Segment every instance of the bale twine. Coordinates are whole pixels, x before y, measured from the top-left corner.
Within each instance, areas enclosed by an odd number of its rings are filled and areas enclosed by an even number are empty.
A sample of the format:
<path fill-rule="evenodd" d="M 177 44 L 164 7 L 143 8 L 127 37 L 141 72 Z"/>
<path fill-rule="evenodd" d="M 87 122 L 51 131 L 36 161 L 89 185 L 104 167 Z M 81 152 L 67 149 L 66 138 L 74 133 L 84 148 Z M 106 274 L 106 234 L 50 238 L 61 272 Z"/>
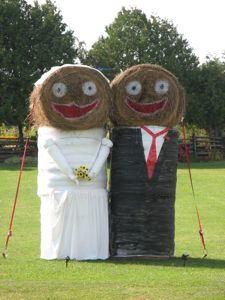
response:
<path fill-rule="evenodd" d="M 101 72 L 90 67 L 78 65 L 65 65 L 55 70 L 46 78 L 42 84 L 38 84 L 34 89 L 30 97 L 31 106 L 35 104 L 34 115 L 34 119 L 37 126 L 49 126 L 65 130 L 87 129 L 95 127 L 101 127 L 105 125 L 107 120 L 111 99 L 111 93 L 108 81 Z M 53 110 L 51 106 L 51 102 L 62 104 L 74 103 L 81 106 L 84 106 L 89 104 L 97 99 L 99 101 L 96 108 L 83 116 L 75 119 L 69 119 L 65 118 L 61 115 Z M 82 89 L 82 83 L 92 81 L 96 85 L 97 91 L 95 95 L 85 95 Z M 63 97 L 57 98 L 53 93 L 52 87 L 56 83 L 62 83 L 66 85 L 66 93 Z"/>
<path fill-rule="evenodd" d="M 168 138 L 164 143 L 159 156 L 152 179 L 149 181 L 147 177 L 147 171 L 140 129 L 136 128 L 114 128 L 112 131 L 112 138 L 113 144 L 111 168 L 111 251 L 113 256 L 173 256 L 174 252 L 174 210 L 176 187 L 176 179 L 178 148 L 178 132 L 172 128 L 168 133 Z"/>
<path fill-rule="evenodd" d="M 185 103 L 183 90 L 176 77 L 171 73 L 165 69 L 157 65 L 145 64 L 134 66 L 117 75 L 111 84 L 113 95 L 113 106 L 110 115 L 111 120 L 114 126 L 121 126 L 150 125 L 157 125 L 169 127 L 175 126 L 181 119 L 184 113 L 184 105 Z M 135 103 L 150 103 L 158 101 L 163 98 L 168 98 L 167 104 L 163 110 L 149 114 L 138 113 L 131 109 L 127 106 L 125 100 L 129 96 Z M 126 89 L 128 82 L 137 81 L 141 83 L 142 89 L 140 93 L 136 95 L 129 95 Z M 166 80 L 169 84 L 169 89 L 164 95 L 155 91 L 155 85 L 157 80 Z"/>

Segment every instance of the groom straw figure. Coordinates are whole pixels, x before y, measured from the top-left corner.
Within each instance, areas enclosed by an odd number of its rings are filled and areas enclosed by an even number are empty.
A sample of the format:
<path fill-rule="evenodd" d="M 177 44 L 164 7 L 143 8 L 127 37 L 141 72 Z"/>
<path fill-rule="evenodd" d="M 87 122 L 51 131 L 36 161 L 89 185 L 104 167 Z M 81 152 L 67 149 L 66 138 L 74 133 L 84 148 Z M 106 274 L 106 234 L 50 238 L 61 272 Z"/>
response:
<path fill-rule="evenodd" d="M 63 259 L 68 256 L 72 259 L 82 260 L 93 259 L 105 259 L 109 257 L 108 240 L 108 202 L 106 188 L 106 161 L 112 142 L 105 137 L 105 125 L 107 119 L 111 94 L 108 81 L 101 72 L 87 66 L 75 65 L 64 65 L 60 67 L 54 67 L 37 81 L 30 100 L 34 107 L 34 114 L 35 122 L 38 128 L 38 194 L 41 200 L 41 259 Z"/>
<path fill-rule="evenodd" d="M 178 147 L 178 133 L 173 127 L 181 120 L 184 110 L 184 93 L 176 77 L 168 71 L 158 65 L 144 64 L 134 66 L 119 74 L 111 83 L 113 98 L 113 108 L 111 112 L 111 120 L 114 127 L 112 131 L 112 138 L 114 146 L 112 151 L 111 178 L 112 243 L 112 254 L 118 256 L 134 256 L 138 255 L 149 256 L 172 256 L 174 252 L 174 208 L 176 185 L 176 178 Z"/>

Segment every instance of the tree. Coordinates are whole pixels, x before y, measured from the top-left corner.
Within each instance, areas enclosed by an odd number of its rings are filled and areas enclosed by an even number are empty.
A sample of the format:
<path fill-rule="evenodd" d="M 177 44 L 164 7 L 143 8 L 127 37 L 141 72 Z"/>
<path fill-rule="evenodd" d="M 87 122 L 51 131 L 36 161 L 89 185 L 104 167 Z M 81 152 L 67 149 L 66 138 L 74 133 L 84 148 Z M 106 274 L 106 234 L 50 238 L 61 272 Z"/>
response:
<path fill-rule="evenodd" d="M 113 23 L 106 27 L 106 37 L 101 36 L 97 42 L 93 45 L 86 58 L 86 62 L 96 67 L 107 67 L 113 69 L 111 77 L 121 70 L 136 64 L 147 63 L 159 64 L 177 75 L 184 85 L 188 87 L 188 76 L 198 65 L 198 58 L 193 54 L 192 50 L 187 41 L 182 35 L 178 34 L 176 27 L 170 22 L 155 16 L 152 16 L 148 19 L 144 13 L 138 9 L 128 9 L 122 8 Z"/>
<path fill-rule="evenodd" d="M 225 125 L 225 72 L 225 63 L 216 58 L 211 58 L 213 59 L 208 59 L 208 61 L 200 66 L 196 74 L 192 79 L 192 98 L 191 96 L 187 108 L 187 119 L 190 124 L 194 124 L 200 126 L 198 127 L 203 128 L 211 135 L 216 136 L 220 136 Z"/>
<path fill-rule="evenodd" d="M 34 6 L 28 5 L 25 0 L 1 0 L 0 5 L 0 80 L 1 84 L 0 107 L 0 123 L 4 123 L 7 125 L 18 125 L 20 137 L 22 137 L 22 130 L 24 122 L 28 112 L 28 98 L 31 91 L 33 83 L 37 80 L 44 71 L 55 65 L 60 65 L 66 63 L 72 63 L 78 54 L 77 39 L 73 37 L 73 32 L 67 29 L 66 25 L 62 20 L 62 15 L 51 1 L 47 0 L 44 5 L 40 5 L 36 1 Z"/>

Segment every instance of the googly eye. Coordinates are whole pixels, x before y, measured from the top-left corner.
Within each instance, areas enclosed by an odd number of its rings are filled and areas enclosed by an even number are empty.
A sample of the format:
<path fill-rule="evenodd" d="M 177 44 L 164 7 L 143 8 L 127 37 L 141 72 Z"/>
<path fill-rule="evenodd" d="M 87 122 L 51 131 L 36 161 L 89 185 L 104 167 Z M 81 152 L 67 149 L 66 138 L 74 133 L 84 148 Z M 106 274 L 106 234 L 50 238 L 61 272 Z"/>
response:
<path fill-rule="evenodd" d="M 55 96 L 60 98 L 64 96 L 66 94 L 67 90 L 67 88 L 65 84 L 60 82 L 59 83 L 55 83 L 52 88 L 52 91 Z"/>
<path fill-rule="evenodd" d="M 137 95 L 141 92 L 142 88 L 142 86 L 140 82 L 138 81 L 130 81 L 126 86 L 126 90 L 128 94 L 133 95 Z"/>
<path fill-rule="evenodd" d="M 155 92 L 157 92 L 159 94 L 166 94 L 164 93 L 168 92 L 169 88 L 169 82 L 166 80 L 157 80 L 155 84 Z"/>
<path fill-rule="evenodd" d="M 85 95 L 92 96 L 96 94 L 97 90 L 97 88 L 94 82 L 92 81 L 87 81 L 83 83 L 82 88 L 83 91 Z"/>

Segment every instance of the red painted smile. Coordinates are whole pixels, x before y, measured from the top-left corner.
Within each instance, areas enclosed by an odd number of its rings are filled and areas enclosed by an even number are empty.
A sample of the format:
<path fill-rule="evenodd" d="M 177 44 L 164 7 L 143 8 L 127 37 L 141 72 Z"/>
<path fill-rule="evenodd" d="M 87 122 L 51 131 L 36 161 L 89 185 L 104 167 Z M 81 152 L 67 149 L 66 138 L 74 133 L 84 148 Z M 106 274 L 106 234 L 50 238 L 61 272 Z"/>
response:
<path fill-rule="evenodd" d="M 52 109 L 57 113 L 60 114 L 63 118 L 71 120 L 80 118 L 84 116 L 95 109 L 97 106 L 99 102 L 99 100 L 95 100 L 95 101 L 89 104 L 80 106 L 76 104 L 72 103 L 66 104 L 59 104 L 52 102 L 51 105 Z"/>
<path fill-rule="evenodd" d="M 126 97 L 125 103 L 130 109 L 136 112 L 144 114 L 153 114 L 162 111 L 165 107 L 168 101 L 168 98 L 161 99 L 161 100 L 150 103 L 138 103 L 133 101 L 128 97 Z"/>

